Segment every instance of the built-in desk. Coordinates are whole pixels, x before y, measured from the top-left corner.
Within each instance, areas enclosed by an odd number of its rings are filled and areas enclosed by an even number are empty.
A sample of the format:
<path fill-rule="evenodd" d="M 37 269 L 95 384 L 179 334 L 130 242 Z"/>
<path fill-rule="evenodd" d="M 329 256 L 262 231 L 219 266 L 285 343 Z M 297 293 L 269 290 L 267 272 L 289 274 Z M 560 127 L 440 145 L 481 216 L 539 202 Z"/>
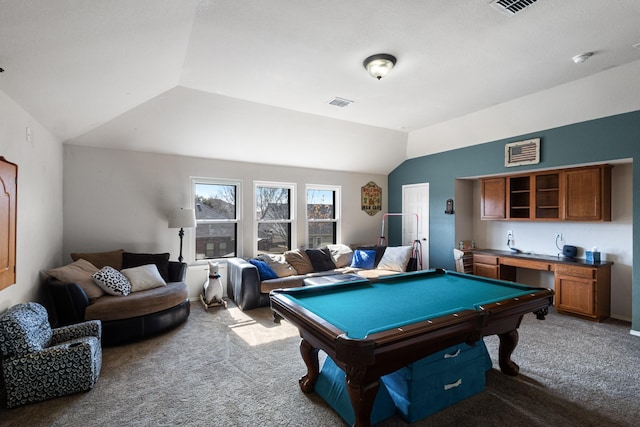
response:
<path fill-rule="evenodd" d="M 611 266 L 613 262 L 588 263 L 583 259 L 537 255 L 498 250 L 476 249 L 473 253 L 473 271 L 475 275 L 491 278 L 512 281 L 516 281 L 516 268 L 525 268 L 553 272 L 555 288 L 555 305 L 557 312 L 571 314 L 598 321 L 608 318 L 610 313 Z"/>

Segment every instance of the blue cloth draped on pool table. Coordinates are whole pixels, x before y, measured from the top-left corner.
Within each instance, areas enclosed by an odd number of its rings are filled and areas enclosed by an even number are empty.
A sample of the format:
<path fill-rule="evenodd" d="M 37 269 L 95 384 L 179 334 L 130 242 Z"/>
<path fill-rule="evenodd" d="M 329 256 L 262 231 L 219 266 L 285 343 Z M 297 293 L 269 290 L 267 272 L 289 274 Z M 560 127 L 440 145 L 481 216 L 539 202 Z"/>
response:
<path fill-rule="evenodd" d="M 295 300 L 298 304 L 347 333 L 348 337 L 359 340 L 370 334 L 466 310 L 480 310 L 482 305 L 517 297 L 531 293 L 531 288 L 513 283 L 500 281 L 501 286 L 495 286 L 495 280 L 486 280 L 476 277 L 469 279 L 458 275 L 446 274 L 422 281 L 420 272 L 403 274 L 401 280 L 390 278 L 371 283 L 364 283 L 357 286 L 335 285 L 329 292 L 303 293 L 290 292 L 285 296 Z M 361 292 L 366 287 L 369 291 Z M 387 309 L 392 306 L 398 309 Z"/>

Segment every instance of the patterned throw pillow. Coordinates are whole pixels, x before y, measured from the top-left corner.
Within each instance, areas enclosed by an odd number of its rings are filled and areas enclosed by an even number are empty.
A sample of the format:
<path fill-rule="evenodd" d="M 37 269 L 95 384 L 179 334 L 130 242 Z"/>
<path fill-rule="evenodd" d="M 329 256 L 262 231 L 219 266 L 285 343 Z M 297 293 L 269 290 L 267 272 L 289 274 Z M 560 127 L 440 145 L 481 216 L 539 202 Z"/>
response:
<path fill-rule="evenodd" d="M 94 273 L 92 277 L 95 283 L 108 294 L 118 296 L 126 296 L 130 294 L 131 290 L 131 285 L 127 277 L 114 268 L 109 266 L 105 266 L 100 270 L 98 272 Z"/>

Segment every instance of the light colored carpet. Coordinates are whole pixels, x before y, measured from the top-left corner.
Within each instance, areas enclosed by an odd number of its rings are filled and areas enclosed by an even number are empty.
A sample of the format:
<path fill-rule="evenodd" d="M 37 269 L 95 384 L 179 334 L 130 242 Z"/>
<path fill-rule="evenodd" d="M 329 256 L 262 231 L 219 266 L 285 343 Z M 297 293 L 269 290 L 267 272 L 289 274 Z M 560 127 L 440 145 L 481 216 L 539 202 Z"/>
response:
<path fill-rule="evenodd" d="M 285 322 L 280 325 L 273 324 L 270 311 L 265 308 L 244 313 L 231 304 L 228 309 L 216 308 L 206 311 L 195 301 L 188 322 L 169 333 L 134 344 L 104 349 L 102 373 L 96 387 L 91 391 L 12 409 L 0 408 L 0 426 L 340 426 L 345 424 L 315 393 L 305 394 L 300 391 L 297 379 L 307 371 L 299 353 L 299 339 L 297 329 Z M 613 321 L 595 323 L 551 312 L 545 321 L 537 321 L 534 315 L 526 315 L 520 330 L 520 341 L 512 358 L 522 367 L 518 377 L 507 377 L 494 368 L 487 373 L 487 386 L 483 392 L 414 424 L 420 426 L 551 426 L 636 426 L 640 415 L 640 338 L 629 335 L 629 324 Z M 496 367 L 498 339 L 489 336 L 485 340 Z M 407 426 L 405 422 L 397 415 L 379 424 L 384 427 Z"/>

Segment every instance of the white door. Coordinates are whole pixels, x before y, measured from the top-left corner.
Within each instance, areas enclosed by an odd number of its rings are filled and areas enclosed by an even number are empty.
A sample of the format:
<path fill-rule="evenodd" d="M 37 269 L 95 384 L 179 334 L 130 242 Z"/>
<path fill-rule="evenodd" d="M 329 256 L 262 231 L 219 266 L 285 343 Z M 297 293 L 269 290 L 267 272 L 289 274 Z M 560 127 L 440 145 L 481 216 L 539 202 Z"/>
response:
<path fill-rule="evenodd" d="M 402 245 L 410 245 L 416 240 L 420 241 L 422 252 L 422 269 L 429 269 L 429 183 L 419 184 L 403 185 L 402 212 Z"/>

